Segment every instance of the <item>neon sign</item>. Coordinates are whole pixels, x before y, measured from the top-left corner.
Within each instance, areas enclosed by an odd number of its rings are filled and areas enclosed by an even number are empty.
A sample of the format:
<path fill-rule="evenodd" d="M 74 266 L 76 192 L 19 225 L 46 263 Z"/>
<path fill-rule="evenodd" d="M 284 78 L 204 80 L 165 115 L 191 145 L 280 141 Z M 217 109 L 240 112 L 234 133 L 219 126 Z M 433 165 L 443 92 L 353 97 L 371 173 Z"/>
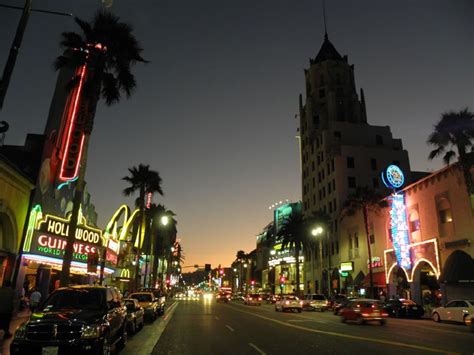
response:
<path fill-rule="evenodd" d="M 33 243 L 34 251 L 41 255 L 51 256 L 53 257 L 62 258 L 64 254 L 64 250 L 67 243 L 66 239 L 55 236 L 44 234 L 40 234 L 37 239 Z M 95 246 L 78 242 L 75 242 L 73 246 L 73 259 L 81 261 L 87 261 L 89 254 L 95 254 L 98 252 Z"/>
<path fill-rule="evenodd" d="M 79 77 L 79 82 L 77 86 L 71 93 L 72 100 L 68 102 L 65 112 L 67 116 L 67 135 L 62 151 L 62 159 L 59 177 L 60 181 L 67 181 L 76 178 L 78 175 L 84 142 L 84 130 L 86 115 L 86 107 L 84 107 L 87 103 L 84 99 L 81 105 L 80 111 L 78 108 L 87 69 L 86 65 L 84 65 L 78 69 L 77 74 Z"/>
<path fill-rule="evenodd" d="M 401 169 L 396 165 L 391 164 L 393 165 L 390 165 L 382 172 L 381 177 L 383 182 L 385 186 L 389 188 L 396 189 L 400 188 L 404 183 L 405 180 L 404 175 Z"/>
<path fill-rule="evenodd" d="M 391 203 L 390 215 L 391 219 L 391 229 L 393 246 L 395 251 L 397 262 L 400 267 L 407 269 L 411 269 L 410 244 L 407 222 L 405 202 L 403 194 L 395 194 L 397 193 L 391 195 L 390 199 Z"/>

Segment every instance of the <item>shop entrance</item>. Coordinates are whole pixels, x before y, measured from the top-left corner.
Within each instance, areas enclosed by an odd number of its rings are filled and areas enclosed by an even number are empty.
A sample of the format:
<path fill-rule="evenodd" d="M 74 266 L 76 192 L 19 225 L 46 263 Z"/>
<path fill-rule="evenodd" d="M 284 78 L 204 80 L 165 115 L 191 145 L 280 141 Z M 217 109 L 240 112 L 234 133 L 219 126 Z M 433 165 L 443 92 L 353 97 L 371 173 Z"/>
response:
<path fill-rule="evenodd" d="M 404 269 L 395 266 L 392 270 L 391 274 L 389 276 L 388 290 L 389 292 L 389 298 L 406 298 L 411 299 L 411 291 L 410 286 L 407 275 Z"/>

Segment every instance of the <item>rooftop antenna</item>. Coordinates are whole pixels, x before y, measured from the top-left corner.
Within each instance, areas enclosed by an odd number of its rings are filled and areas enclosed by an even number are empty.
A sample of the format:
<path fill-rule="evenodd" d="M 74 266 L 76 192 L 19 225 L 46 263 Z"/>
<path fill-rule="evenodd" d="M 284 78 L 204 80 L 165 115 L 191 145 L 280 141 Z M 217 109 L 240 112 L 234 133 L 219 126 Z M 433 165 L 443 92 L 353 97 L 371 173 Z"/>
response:
<path fill-rule="evenodd" d="M 325 0 L 322 0 L 323 14 L 324 27 L 325 33 L 325 39 L 327 39 L 328 38 L 327 31 L 326 17 L 326 13 Z"/>

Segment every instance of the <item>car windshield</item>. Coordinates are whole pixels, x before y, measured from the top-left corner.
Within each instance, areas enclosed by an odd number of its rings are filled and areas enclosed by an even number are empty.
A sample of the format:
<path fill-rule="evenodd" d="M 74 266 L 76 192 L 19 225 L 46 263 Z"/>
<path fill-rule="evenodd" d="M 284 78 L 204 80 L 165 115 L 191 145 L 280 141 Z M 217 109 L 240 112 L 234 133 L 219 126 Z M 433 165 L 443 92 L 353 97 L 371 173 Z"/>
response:
<path fill-rule="evenodd" d="M 152 300 L 152 296 L 149 294 L 133 294 L 129 297 L 138 300 L 140 302 L 151 302 Z"/>
<path fill-rule="evenodd" d="M 360 303 L 356 303 L 362 308 L 378 308 L 380 307 L 380 303 L 378 302 L 358 302 Z"/>
<path fill-rule="evenodd" d="M 43 311 L 48 311 L 68 309 L 75 309 L 98 310 L 105 306 L 105 292 L 101 289 L 90 289 L 84 288 L 82 289 L 68 289 L 55 291 L 45 302 L 43 306 Z"/>
<path fill-rule="evenodd" d="M 416 302 L 412 301 L 414 300 L 405 299 L 400 301 L 405 305 L 416 305 Z"/>
<path fill-rule="evenodd" d="M 135 303 L 132 301 L 125 301 L 125 306 L 126 304 L 127 309 L 132 310 L 134 310 L 135 306 Z"/>
<path fill-rule="evenodd" d="M 295 296 L 285 296 L 284 299 L 287 300 L 297 300 L 299 299 Z"/>
<path fill-rule="evenodd" d="M 325 296 L 323 295 L 313 295 L 313 300 L 325 300 Z"/>

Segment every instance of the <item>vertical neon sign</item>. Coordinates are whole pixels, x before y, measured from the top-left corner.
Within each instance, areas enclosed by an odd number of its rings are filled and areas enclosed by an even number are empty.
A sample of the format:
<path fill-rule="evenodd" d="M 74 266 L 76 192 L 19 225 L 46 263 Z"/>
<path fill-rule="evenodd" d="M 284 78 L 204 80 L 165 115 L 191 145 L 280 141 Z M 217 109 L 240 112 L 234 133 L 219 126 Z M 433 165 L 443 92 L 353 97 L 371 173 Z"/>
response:
<path fill-rule="evenodd" d="M 61 168 L 60 170 L 59 179 L 63 181 L 68 181 L 77 177 L 80 165 L 84 141 L 84 114 L 78 114 L 79 105 L 86 72 L 86 65 L 84 65 L 78 70 L 79 80 L 77 88 L 72 93 L 72 106 L 66 108 L 70 113 L 68 119 L 68 124 L 66 141 L 62 156 Z"/>
<path fill-rule="evenodd" d="M 390 211 L 391 223 L 391 229 L 393 245 L 397 259 L 398 265 L 406 269 L 411 269 L 411 262 L 409 246 L 410 242 L 409 238 L 404 195 L 395 193 L 391 195 L 391 207 Z"/>

